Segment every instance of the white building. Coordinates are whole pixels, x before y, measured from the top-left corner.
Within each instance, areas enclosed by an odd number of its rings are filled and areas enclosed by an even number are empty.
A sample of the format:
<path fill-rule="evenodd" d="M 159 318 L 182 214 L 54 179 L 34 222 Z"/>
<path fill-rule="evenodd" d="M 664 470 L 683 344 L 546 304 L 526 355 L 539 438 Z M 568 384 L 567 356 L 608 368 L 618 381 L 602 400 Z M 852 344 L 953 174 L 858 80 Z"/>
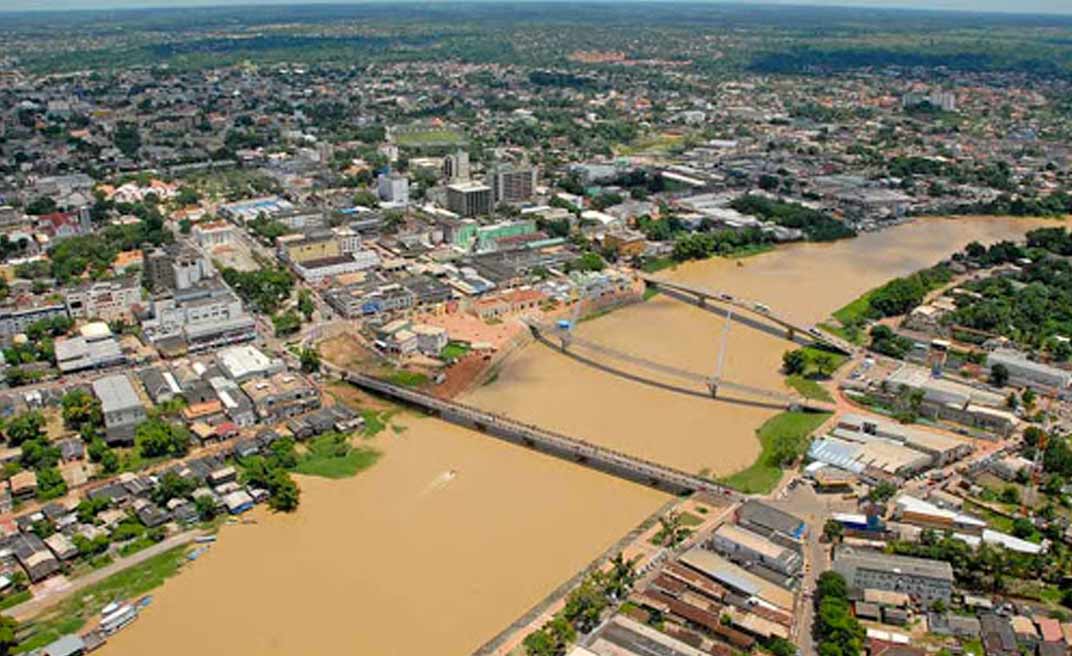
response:
<path fill-rule="evenodd" d="M 88 282 L 77 287 L 66 291 L 65 296 L 68 313 L 72 319 L 97 318 L 108 322 L 131 317 L 131 307 L 141 301 L 141 284 L 135 277 L 102 281 Z"/>
<path fill-rule="evenodd" d="M 382 173 L 378 176 L 377 183 L 377 187 L 379 198 L 385 202 L 397 205 L 407 205 L 409 202 L 409 184 L 408 180 L 405 176 L 398 173 Z"/>
<path fill-rule="evenodd" d="M 417 349 L 424 354 L 431 356 L 438 356 L 442 349 L 447 346 L 449 340 L 447 330 L 442 327 L 424 324 L 418 324 L 411 327 L 411 332 L 415 334 L 417 339 Z"/>
<path fill-rule="evenodd" d="M 192 350 L 248 340 L 256 337 L 256 324 L 244 309 L 239 298 L 225 287 L 210 287 L 184 290 L 162 298 L 154 299 L 150 306 L 150 318 L 143 320 L 142 326 L 145 337 L 155 343 L 169 339 L 180 339 Z"/>
<path fill-rule="evenodd" d="M 313 284 L 317 284 L 330 277 L 336 277 L 375 268 L 381 264 L 380 256 L 374 251 L 368 250 L 360 250 L 347 255 L 315 259 L 293 264 L 294 269 L 303 280 Z"/>
<path fill-rule="evenodd" d="M 192 230 L 192 235 L 195 241 L 203 248 L 210 248 L 231 243 L 235 237 L 235 227 L 231 224 L 225 221 L 215 221 L 217 222 L 204 223 L 195 225 Z"/>
<path fill-rule="evenodd" d="M 124 375 L 113 375 L 97 379 L 92 384 L 93 393 L 100 400 L 106 431 L 105 440 L 110 444 L 133 444 L 136 426 L 147 419 L 146 411 L 128 378 Z"/>

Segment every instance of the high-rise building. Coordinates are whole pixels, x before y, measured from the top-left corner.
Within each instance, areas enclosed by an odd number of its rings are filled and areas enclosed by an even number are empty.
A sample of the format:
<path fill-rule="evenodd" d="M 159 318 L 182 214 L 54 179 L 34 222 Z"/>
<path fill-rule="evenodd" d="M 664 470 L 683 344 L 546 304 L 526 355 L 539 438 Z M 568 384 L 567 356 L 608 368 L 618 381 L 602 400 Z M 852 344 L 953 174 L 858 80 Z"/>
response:
<path fill-rule="evenodd" d="M 178 244 L 171 244 L 164 247 L 158 247 L 148 252 L 144 258 L 146 286 L 155 293 L 171 290 L 183 290 L 193 286 L 203 280 L 213 277 L 216 273 L 212 263 L 198 252 Z"/>
<path fill-rule="evenodd" d="M 390 172 L 382 173 L 378 176 L 378 194 L 381 199 L 386 202 L 395 204 L 404 205 L 409 203 L 409 187 L 408 180 L 405 176 L 398 173 Z"/>
<path fill-rule="evenodd" d="M 469 155 L 467 151 L 458 149 L 458 151 L 445 157 L 443 167 L 443 173 L 449 182 L 468 181 L 470 178 L 470 170 Z"/>
<path fill-rule="evenodd" d="M 465 217 L 472 217 L 491 213 L 492 207 L 492 189 L 486 185 L 475 182 L 467 182 L 448 185 L 447 190 L 447 201 L 448 207 L 452 212 Z"/>
<path fill-rule="evenodd" d="M 535 190 L 538 172 L 536 167 L 518 167 L 500 164 L 492 168 L 488 176 L 488 183 L 493 191 L 493 201 L 496 205 L 500 203 L 520 203 L 530 200 Z"/>
<path fill-rule="evenodd" d="M 956 94 L 951 91 L 935 90 L 927 94 L 915 92 L 911 92 L 907 93 L 902 96 L 902 107 L 906 108 L 913 107 L 917 107 L 924 104 L 928 104 L 947 112 L 952 112 L 956 111 Z"/>

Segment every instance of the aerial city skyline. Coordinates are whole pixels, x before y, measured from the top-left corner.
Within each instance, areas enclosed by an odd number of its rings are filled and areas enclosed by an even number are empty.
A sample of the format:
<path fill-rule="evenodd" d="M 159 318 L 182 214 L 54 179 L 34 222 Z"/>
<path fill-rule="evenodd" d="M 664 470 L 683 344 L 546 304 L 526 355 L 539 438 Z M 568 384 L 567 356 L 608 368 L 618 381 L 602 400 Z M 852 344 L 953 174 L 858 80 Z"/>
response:
<path fill-rule="evenodd" d="M 235 656 L 360 654 L 422 656 L 1070 656 L 1072 637 L 1072 24 L 1057 2 L 904 2 L 916 11 L 879 8 L 879 3 L 543 2 L 196 3 L 179 10 L 89 11 L 151 2 L 0 2 L 0 8 L 39 9 L 0 16 L 0 656 Z"/>

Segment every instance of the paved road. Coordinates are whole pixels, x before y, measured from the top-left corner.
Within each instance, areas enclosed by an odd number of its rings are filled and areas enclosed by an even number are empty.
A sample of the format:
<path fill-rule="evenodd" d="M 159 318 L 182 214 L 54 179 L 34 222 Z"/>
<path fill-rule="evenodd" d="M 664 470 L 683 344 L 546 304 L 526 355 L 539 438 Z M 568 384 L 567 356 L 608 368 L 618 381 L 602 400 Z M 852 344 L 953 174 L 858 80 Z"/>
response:
<path fill-rule="evenodd" d="M 128 568 L 132 567 L 173 548 L 192 543 L 197 537 L 205 535 L 205 531 L 199 529 L 174 535 L 157 544 L 124 558 L 120 558 L 111 564 L 86 575 L 70 581 L 68 586 L 61 589 L 55 589 L 11 608 L 5 613 L 22 622 L 55 605 L 75 592 L 97 583 Z"/>
<path fill-rule="evenodd" d="M 802 579 L 795 612 L 793 642 L 799 646 L 802 656 L 813 656 L 816 652 L 812 639 L 813 607 L 812 597 L 819 574 L 830 568 L 828 545 L 820 541 L 824 524 L 832 512 L 854 510 L 854 502 L 842 500 L 839 495 L 818 495 L 810 485 L 798 484 L 793 490 L 786 489 L 784 494 L 777 494 L 770 501 L 771 505 L 804 519 L 809 529 L 803 549 L 806 570 Z"/>

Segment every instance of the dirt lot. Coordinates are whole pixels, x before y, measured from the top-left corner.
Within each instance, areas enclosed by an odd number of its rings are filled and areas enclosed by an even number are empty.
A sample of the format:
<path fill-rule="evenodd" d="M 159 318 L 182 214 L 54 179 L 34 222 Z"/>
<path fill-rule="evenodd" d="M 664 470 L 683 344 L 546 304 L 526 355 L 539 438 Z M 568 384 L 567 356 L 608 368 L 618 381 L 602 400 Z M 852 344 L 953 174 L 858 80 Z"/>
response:
<path fill-rule="evenodd" d="M 321 341 L 318 346 L 321 358 L 343 368 L 354 368 L 378 362 L 377 358 L 362 345 L 353 335 L 343 334 L 332 338 Z"/>
<path fill-rule="evenodd" d="M 378 412 L 382 411 L 393 410 L 396 406 L 377 397 L 371 395 L 348 383 L 340 381 L 335 381 L 326 386 L 325 396 L 332 403 L 340 403 L 354 410 L 370 410 Z"/>

